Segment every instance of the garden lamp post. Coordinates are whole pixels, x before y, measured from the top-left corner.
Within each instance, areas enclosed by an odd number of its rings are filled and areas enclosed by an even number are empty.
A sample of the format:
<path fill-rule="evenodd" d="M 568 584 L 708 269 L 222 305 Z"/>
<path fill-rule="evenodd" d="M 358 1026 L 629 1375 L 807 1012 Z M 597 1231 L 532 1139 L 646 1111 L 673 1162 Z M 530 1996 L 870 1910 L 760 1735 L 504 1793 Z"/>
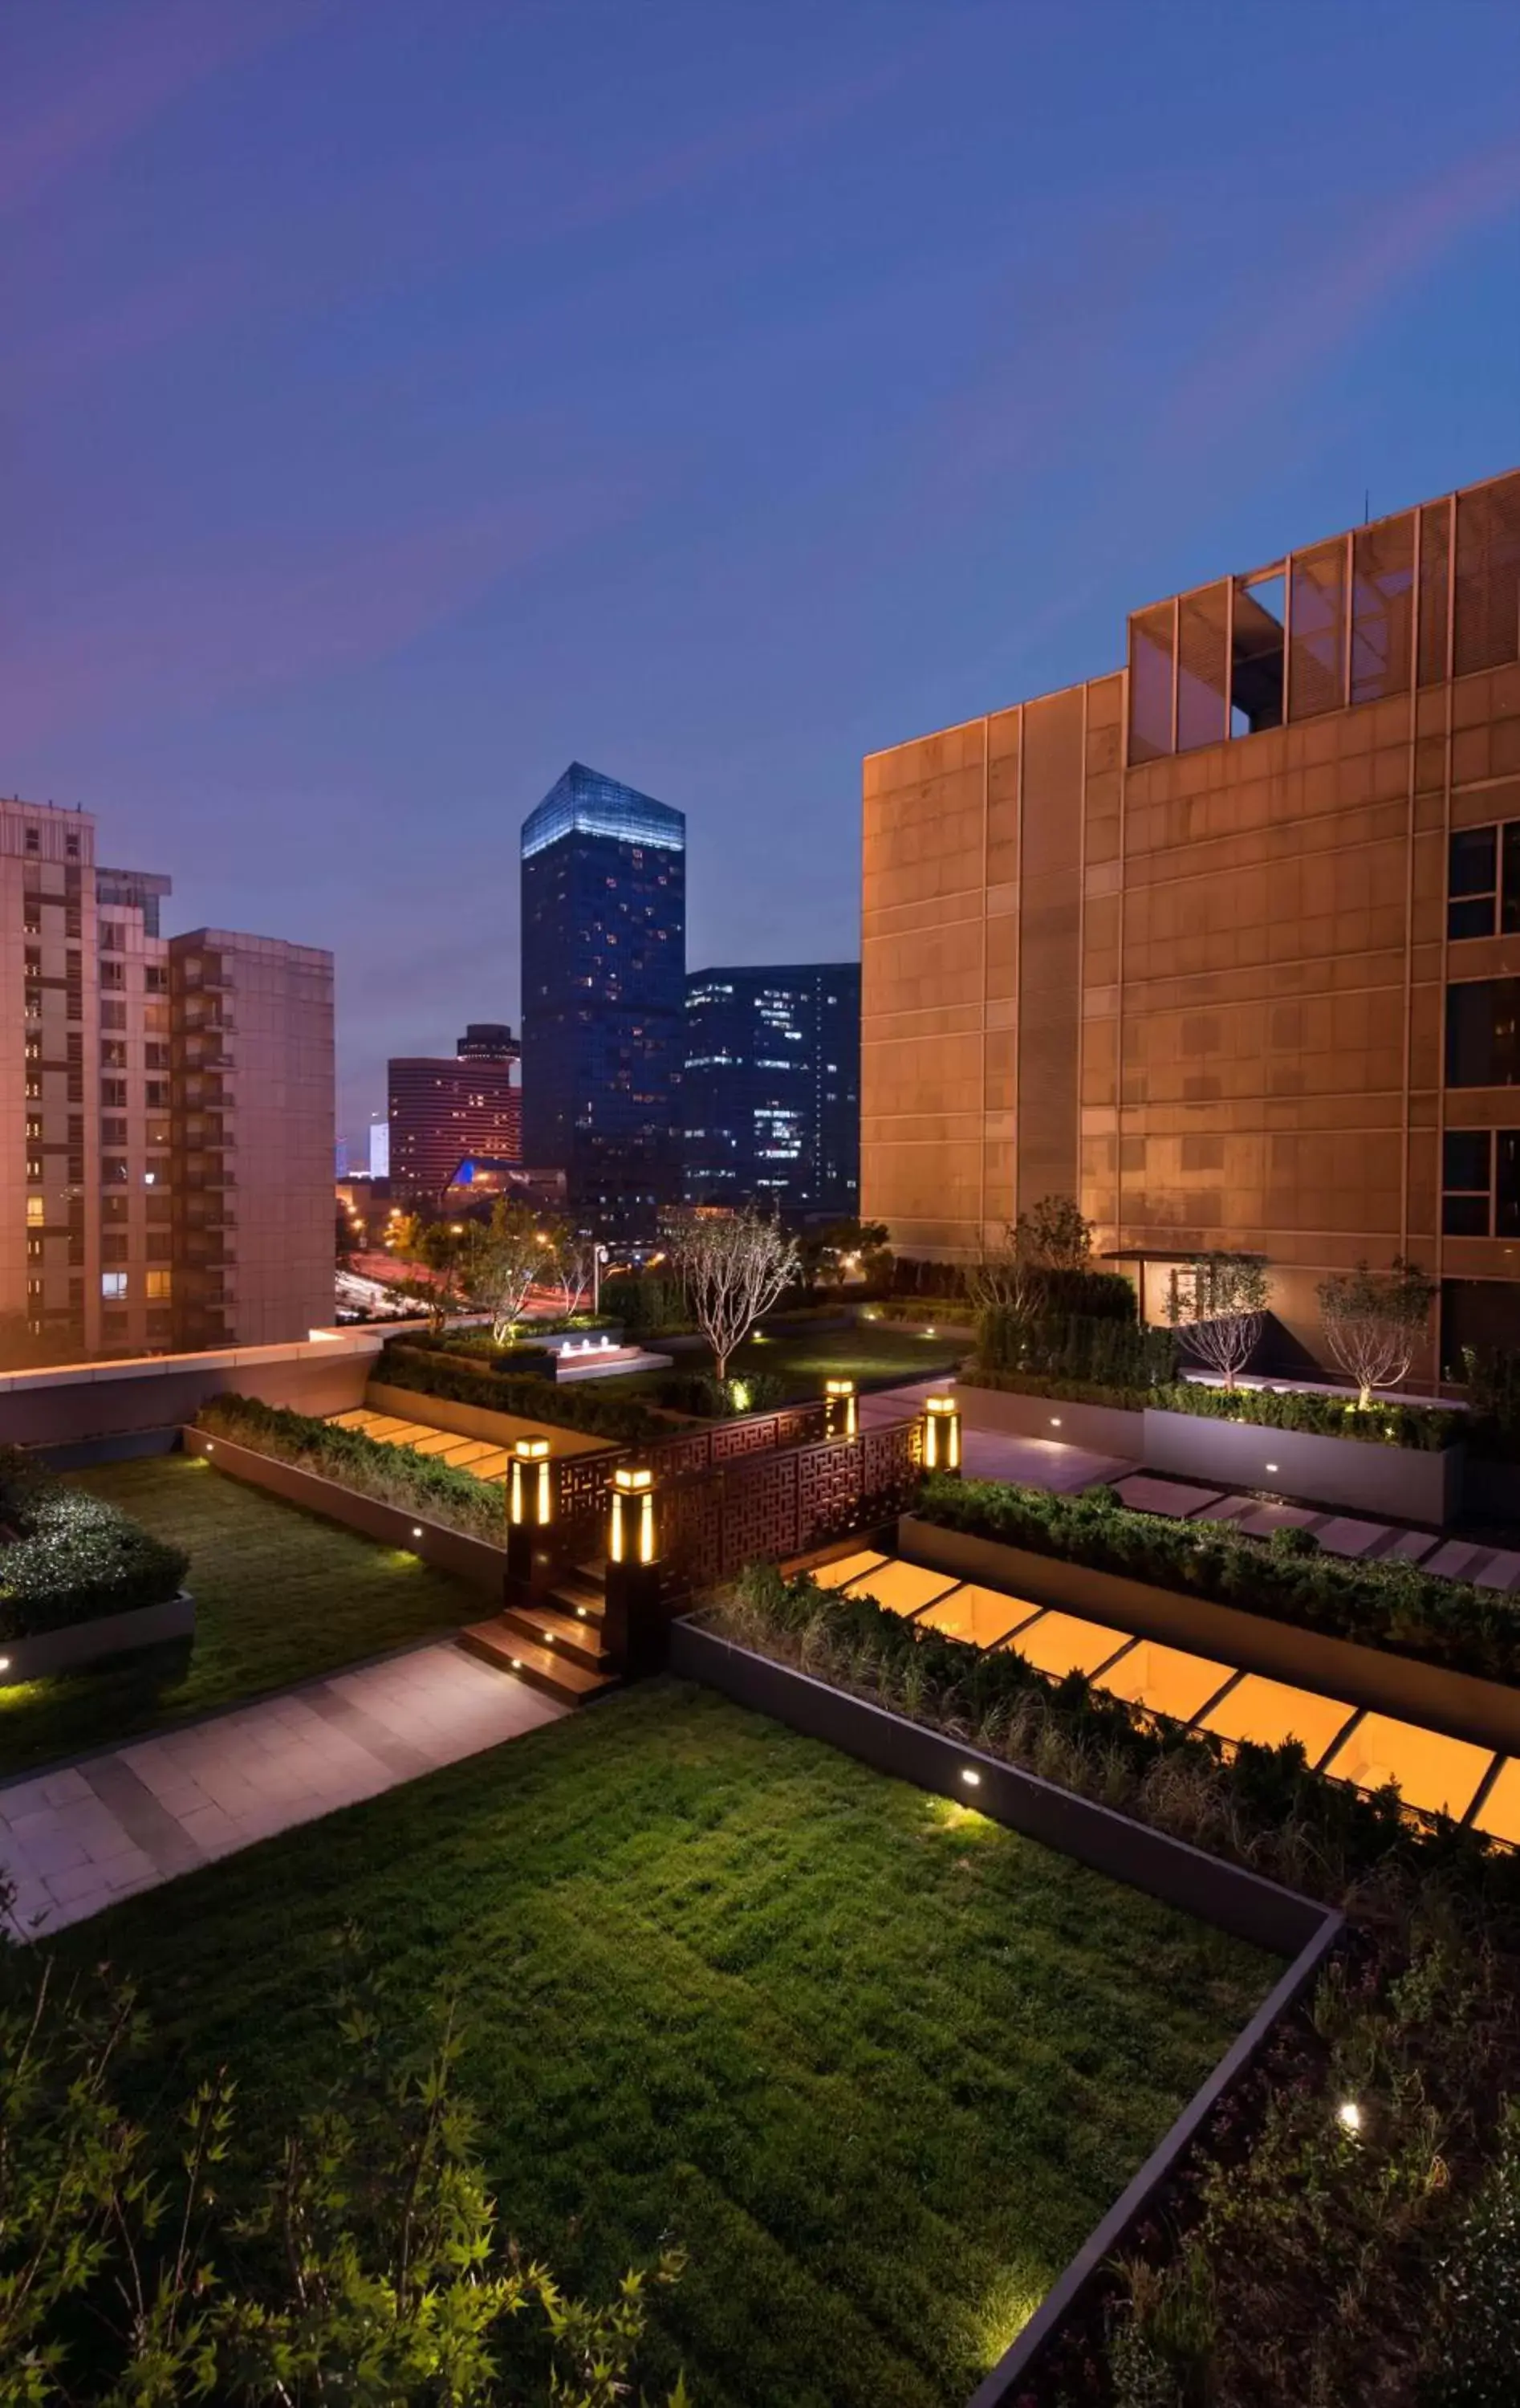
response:
<path fill-rule="evenodd" d="M 825 1434 L 826 1439 L 854 1439 L 858 1433 L 858 1402 L 855 1382 L 850 1378 L 827 1378 L 825 1383 Z"/>
<path fill-rule="evenodd" d="M 664 1501 L 652 1469 L 640 1466 L 620 1466 L 614 1470 L 609 1486 L 604 1636 L 606 1646 L 627 1679 L 661 1669 L 667 1653 L 667 1630 L 663 1606 L 666 1583 Z"/>
<path fill-rule="evenodd" d="M 508 1472 L 508 1519 L 507 1576 L 509 1584 L 531 1588 L 540 1583 L 552 1561 L 546 1535 L 553 1517 L 553 1473 L 551 1459 L 551 1441 L 546 1438 L 519 1438 L 514 1443 Z"/>
<path fill-rule="evenodd" d="M 926 1398 L 922 1426 L 922 1466 L 925 1472 L 939 1472 L 959 1476 L 962 1463 L 961 1413 L 954 1396 L 942 1395 Z"/>

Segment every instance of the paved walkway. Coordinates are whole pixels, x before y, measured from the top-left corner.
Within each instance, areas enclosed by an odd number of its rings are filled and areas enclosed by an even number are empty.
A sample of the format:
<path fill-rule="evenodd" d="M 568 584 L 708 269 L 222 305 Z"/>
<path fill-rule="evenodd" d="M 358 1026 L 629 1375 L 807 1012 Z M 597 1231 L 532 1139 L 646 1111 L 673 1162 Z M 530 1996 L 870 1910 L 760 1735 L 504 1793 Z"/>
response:
<path fill-rule="evenodd" d="M 119 1899 L 273 1835 L 468 1756 L 560 1717 L 568 1708 L 442 1641 L 142 1739 L 68 1768 L 0 1785 L 0 1863 L 15 1885 L 14 1924 L 27 1935 L 79 1921 Z"/>

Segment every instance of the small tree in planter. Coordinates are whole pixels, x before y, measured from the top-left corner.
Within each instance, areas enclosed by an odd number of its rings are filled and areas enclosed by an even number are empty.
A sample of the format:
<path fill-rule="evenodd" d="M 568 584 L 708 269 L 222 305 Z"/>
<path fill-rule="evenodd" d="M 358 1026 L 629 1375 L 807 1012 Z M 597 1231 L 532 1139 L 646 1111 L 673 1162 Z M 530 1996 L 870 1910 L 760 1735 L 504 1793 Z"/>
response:
<path fill-rule="evenodd" d="M 1373 1271 L 1363 1258 L 1352 1271 L 1333 1274 L 1319 1283 L 1316 1290 L 1326 1343 L 1337 1364 L 1357 1385 L 1359 1409 L 1370 1408 L 1375 1388 L 1399 1385 L 1407 1376 L 1416 1351 L 1427 1333 L 1430 1311 L 1437 1293 L 1435 1283 L 1414 1261 L 1396 1255 L 1388 1271 Z"/>
<path fill-rule="evenodd" d="M 492 1338 L 497 1345 L 512 1343 L 533 1286 L 552 1274 L 552 1240 L 544 1230 L 536 1211 L 519 1200 L 502 1197 L 495 1204 L 488 1226 L 475 1233 L 466 1279 L 472 1300 L 492 1316 Z"/>
<path fill-rule="evenodd" d="M 1083 1216 L 1075 1198 L 1053 1195 L 1044 1197 L 1005 1227 L 1002 1245 L 983 1251 L 980 1262 L 966 1272 L 967 1293 L 978 1310 L 1000 1306 L 1025 1319 L 1042 1309 L 1046 1273 L 1087 1270 L 1091 1261 L 1094 1225 Z"/>
<path fill-rule="evenodd" d="M 693 1214 L 671 1220 L 665 1230 L 667 1253 L 697 1326 L 712 1350 L 716 1377 L 725 1379 L 729 1359 L 759 1320 L 799 1274 L 797 1245 L 782 1234 L 777 1223 L 748 1209 L 733 1214 Z"/>
<path fill-rule="evenodd" d="M 1232 1390 L 1261 1338 L 1271 1286 L 1265 1264 L 1259 1256 L 1212 1251 L 1199 1255 L 1171 1274 L 1167 1305 L 1168 1318 L 1192 1354 L 1221 1375 L 1226 1389 Z"/>
<path fill-rule="evenodd" d="M 572 1318 L 581 1312 L 595 1284 L 595 1242 L 567 1226 L 552 1233 L 553 1251 L 552 1257 L 556 1277 L 562 1292 L 566 1317 Z"/>

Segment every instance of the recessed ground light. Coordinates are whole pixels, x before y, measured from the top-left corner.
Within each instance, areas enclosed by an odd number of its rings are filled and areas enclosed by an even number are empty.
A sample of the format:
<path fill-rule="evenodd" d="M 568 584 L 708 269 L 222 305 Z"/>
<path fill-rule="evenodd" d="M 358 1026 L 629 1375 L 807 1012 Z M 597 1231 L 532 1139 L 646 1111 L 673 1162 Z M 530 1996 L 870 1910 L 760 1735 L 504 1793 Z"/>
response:
<path fill-rule="evenodd" d="M 514 1658 L 509 1660 L 511 1661 L 511 1669 L 522 1669 L 522 1659 Z"/>
<path fill-rule="evenodd" d="M 964 1784 L 968 1786 L 977 1786 L 981 1784 L 981 1773 L 974 1769 L 968 1767 L 962 1769 L 961 1777 Z"/>
<path fill-rule="evenodd" d="M 554 1634 L 551 1631 L 545 1630 L 542 1635 L 545 1643 L 552 1646 L 554 1642 Z"/>
<path fill-rule="evenodd" d="M 1343 2100 L 1337 2109 L 1337 2120 L 1343 2129 L 1352 2133 L 1358 2133 L 1362 2128 L 1362 2110 L 1355 2100 Z"/>
<path fill-rule="evenodd" d="M 1269 1462 L 1265 1466 L 1267 1472 L 1276 1474 L 1279 1469 L 1278 1464 Z"/>
<path fill-rule="evenodd" d="M 0 1656 L 0 1672 L 8 1670 L 10 1664 L 10 1659 L 7 1656 Z"/>
<path fill-rule="evenodd" d="M 1062 1427 L 1062 1422 L 1060 1417 L 1050 1417 L 1050 1426 L 1056 1428 Z"/>
<path fill-rule="evenodd" d="M 578 1618 L 585 1619 L 587 1611 L 583 1606 L 576 1608 Z"/>
<path fill-rule="evenodd" d="M 421 1539 L 423 1534 L 423 1529 L 421 1526 L 413 1526 L 411 1533 L 413 1539 Z"/>
<path fill-rule="evenodd" d="M 206 1454 L 208 1455 L 213 1451 L 213 1442 L 208 1441 L 205 1450 Z"/>

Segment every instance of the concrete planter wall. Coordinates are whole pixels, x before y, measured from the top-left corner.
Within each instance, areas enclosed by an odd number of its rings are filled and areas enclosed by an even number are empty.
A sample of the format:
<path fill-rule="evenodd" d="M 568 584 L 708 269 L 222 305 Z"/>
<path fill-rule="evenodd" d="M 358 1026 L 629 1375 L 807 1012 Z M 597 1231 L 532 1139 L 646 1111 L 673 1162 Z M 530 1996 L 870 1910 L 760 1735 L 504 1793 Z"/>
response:
<path fill-rule="evenodd" d="M 338 1523 L 378 1541 L 412 1553 L 449 1570 L 499 1603 L 506 1573 L 506 1548 L 351 1491 L 324 1477 L 265 1455 L 216 1434 L 188 1427 L 182 1434 L 185 1454 L 209 1458 L 213 1469 Z"/>
<path fill-rule="evenodd" d="M 0 1442 L 47 1448 L 89 1439 L 180 1426 L 212 1396 L 231 1391 L 322 1416 L 359 1405 L 384 1332 L 359 1329 L 285 1345 L 208 1351 L 200 1354 L 155 1357 L 0 1374 Z"/>
<path fill-rule="evenodd" d="M 898 1550 L 906 1560 L 966 1579 L 983 1581 L 1034 1603 L 1062 1608 L 1119 1630 L 1173 1643 L 1230 1665 L 1281 1679 L 1339 1700 L 1405 1718 L 1505 1753 L 1520 1753 L 1520 1688 L 1441 1668 L 1171 1590 L 905 1515 L 898 1523 Z"/>
<path fill-rule="evenodd" d="M 1060 2277 L 1016 2340 L 978 2387 L 968 2408 L 1014 2408 L 1043 2356 L 1140 2226 L 1159 2210 L 1187 2155 L 1226 2099 L 1254 2067 L 1276 2028 L 1308 1992 L 1341 1938 L 1342 1918 L 1328 1909 L 951 1739 L 716 1637 L 685 1620 L 671 1630 L 671 1668 L 888 1774 L 965 1803 L 968 1769 L 977 1773 L 976 1808 L 990 1818 L 1291 1961 L 1257 2012 Z"/>
<path fill-rule="evenodd" d="M 1141 1412 L 977 1386 L 961 1376 L 954 1385 L 966 1426 L 1050 1440 L 1135 1462 L 1143 1460 L 1144 1417 Z"/>
<path fill-rule="evenodd" d="M 182 1592 L 169 1600 L 99 1617 L 53 1631 L 7 1640 L 0 1638 L 0 1688 L 72 1670 L 141 1649 L 194 1637 L 195 1623 L 194 1604 L 191 1594 Z"/>
<path fill-rule="evenodd" d="M 1225 1487 L 1258 1490 L 1406 1521 L 1442 1525 L 1460 1509 L 1464 1451 L 1459 1445 L 1434 1453 L 1146 1409 L 1143 1413 L 1142 1459 L 1147 1468 Z"/>

